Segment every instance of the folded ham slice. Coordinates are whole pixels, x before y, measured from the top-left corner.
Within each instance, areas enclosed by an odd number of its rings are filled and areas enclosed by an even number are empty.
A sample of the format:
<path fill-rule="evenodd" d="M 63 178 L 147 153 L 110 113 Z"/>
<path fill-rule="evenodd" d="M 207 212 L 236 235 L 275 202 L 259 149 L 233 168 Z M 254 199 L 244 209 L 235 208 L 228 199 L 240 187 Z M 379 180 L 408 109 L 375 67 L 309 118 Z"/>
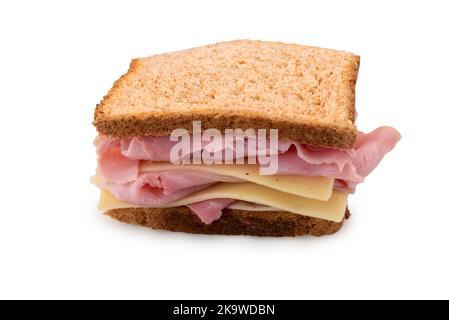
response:
<path fill-rule="evenodd" d="M 213 199 L 211 200 L 203 201 L 187 205 L 190 209 L 200 217 L 201 221 L 207 224 L 211 224 L 214 221 L 219 219 L 222 215 L 222 210 L 236 201 L 233 199 Z"/>
<path fill-rule="evenodd" d="M 177 171 L 154 173 L 139 173 L 139 160 L 156 161 L 170 161 L 170 150 L 177 142 L 170 141 L 169 137 L 139 137 L 119 139 L 110 137 L 98 136 L 95 142 L 98 158 L 98 165 L 97 174 L 103 177 L 104 181 L 100 187 L 109 191 L 119 199 L 140 205 L 151 207 L 162 206 L 218 182 L 239 182 L 238 179 L 201 172 Z M 312 147 L 288 140 L 281 140 L 278 144 L 278 174 L 317 176 L 322 176 L 335 179 L 334 188 L 354 193 L 357 184 L 363 182 L 365 177 L 377 166 L 387 152 L 392 150 L 401 137 L 395 129 L 390 127 L 381 127 L 368 134 L 359 133 L 353 149 L 345 150 Z M 188 206 L 206 223 L 210 223 L 220 217 L 222 210 L 232 203 L 233 199 L 218 199 Z"/>

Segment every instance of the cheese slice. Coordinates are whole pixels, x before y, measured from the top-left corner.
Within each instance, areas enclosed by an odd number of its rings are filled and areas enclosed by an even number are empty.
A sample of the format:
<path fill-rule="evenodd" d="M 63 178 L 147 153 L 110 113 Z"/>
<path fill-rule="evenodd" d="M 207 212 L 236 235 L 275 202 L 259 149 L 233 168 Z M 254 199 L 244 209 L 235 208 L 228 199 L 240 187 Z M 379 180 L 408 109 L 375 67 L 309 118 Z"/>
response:
<path fill-rule="evenodd" d="M 247 182 L 245 183 L 220 183 L 176 201 L 175 201 L 163 207 L 175 207 L 217 198 L 227 198 L 245 201 L 259 204 L 280 209 L 289 212 L 336 222 L 341 222 L 345 214 L 347 203 L 347 193 L 334 191 L 328 201 L 321 201 L 294 195 L 256 184 Z M 108 210 L 122 208 L 133 208 L 142 206 L 136 205 L 118 200 L 107 191 L 102 190 L 99 206 L 99 210 Z"/>
<path fill-rule="evenodd" d="M 240 165 L 192 165 L 176 165 L 166 162 L 156 162 L 142 161 L 140 168 L 140 172 L 159 172 L 180 170 L 187 171 L 207 172 L 207 173 L 237 178 L 243 181 L 251 182 L 255 184 L 264 186 L 287 193 L 308 198 L 325 201 L 331 197 L 334 183 L 334 179 L 323 177 L 313 177 L 297 175 L 259 175 L 259 166 L 246 164 Z"/>

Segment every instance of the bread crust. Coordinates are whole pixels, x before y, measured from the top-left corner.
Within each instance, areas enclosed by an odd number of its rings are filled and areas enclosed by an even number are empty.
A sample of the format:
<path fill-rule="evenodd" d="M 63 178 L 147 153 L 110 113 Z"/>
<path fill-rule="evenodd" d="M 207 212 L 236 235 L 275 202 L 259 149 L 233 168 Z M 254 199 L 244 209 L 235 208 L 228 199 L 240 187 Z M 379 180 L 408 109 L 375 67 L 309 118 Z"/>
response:
<path fill-rule="evenodd" d="M 293 237 L 305 235 L 320 236 L 333 234 L 340 230 L 343 225 L 345 219 L 339 223 L 319 219 L 286 212 L 273 211 L 263 212 L 225 209 L 222 217 L 218 220 L 209 225 L 202 223 L 198 217 L 187 207 L 175 207 L 173 208 L 136 208 L 116 209 L 105 212 L 106 215 L 125 223 L 137 225 L 176 232 L 180 232 L 198 234 L 243 235 L 267 237 Z M 345 216 L 346 220 L 351 216 L 347 208 Z"/>
<path fill-rule="evenodd" d="M 176 128 L 192 129 L 192 120 L 202 120 L 202 129 L 216 128 L 224 133 L 224 129 L 239 128 L 245 130 L 250 128 L 279 129 L 279 139 L 288 139 L 309 145 L 345 149 L 351 148 L 355 142 L 357 131 L 355 124 L 355 88 L 359 65 L 359 57 L 350 53 L 333 50 L 287 44 L 244 40 L 240 40 L 139 59 L 133 59 L 128 72 L 115 82 L 112 88 L 95 110 L 94 124 L 100 134 L 119 138 L 139 136 L 167 136 Z M 243 69 L 240 74 L 232 68 L 239 63 L 238 53 L 243 55 L 244 59 L 254 58 L 251 49 L 270 52 L 269 58 L 278 63 L 268 62 L 262 66 L 262 70 L 278 75 L 277 83 L 282 83 L 282 72 L 289 75 L 287 68 L 299 64 L 298 69 L 291 78 L 285 85 L 281 84 L 273 90 L 274 99 L 266 87 L 260 88 L 250 79 L 238 79 L 258 66 L 259 60 L 253 62 L 254 68 Z M 236 88 L 220 97 L 213 90 L 228 92 L 230 85 L 223 75 L 226 68 L 235 73 Z M 208 60 L 212 69 L 217 68 L 216 74 L 196 67 L 199 58 Z M 224 57 L 226 63 L 222 65 L 214 61 L 214 56 L 227 50 L 237 53 Z M 254 70 L 254 77 L 259 76 L 264 72 Z M 196 83 L 204 82 L 204 88 Z M 302 54 L 301 59 L 294 54 Z"/>

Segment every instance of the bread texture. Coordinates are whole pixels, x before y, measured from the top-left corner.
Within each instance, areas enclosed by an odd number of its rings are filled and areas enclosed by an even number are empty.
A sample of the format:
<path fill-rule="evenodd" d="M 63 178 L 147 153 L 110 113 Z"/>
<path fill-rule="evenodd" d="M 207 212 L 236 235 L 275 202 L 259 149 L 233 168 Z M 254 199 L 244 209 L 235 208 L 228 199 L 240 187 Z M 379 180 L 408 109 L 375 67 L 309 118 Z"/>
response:
<path fill-rule="evenodd" d="M 343 225 L 344 221 L 338 223 L 291 213 L 275 211 L 263 212 L 225 209 L 222 217 L 218 220 L 209 225 L 202 223 L 198 217 L 187 207 L 176 207 L 172 208 L 138 208 L 116 209 L 108 211 L 104 214 L 125 223 L 177 232 L 200 234 L 237 235 L 262 236 L 269 237 L 292 237 L 305 235 L 320 236 L 333 234 L 340 230 Z M 348 219 L 350 214 L 347 208 L 345 218 Z"/>
<path fill-rule="evenodd" d="M 359 65 L 359 57 L 349 52 L 273 42 L 238 40 L 132 60 L 128 73 L 119 79 L 97 107 L 95 113 L 94 124 L 100 134 L 117 137 L 150 136 L 167 136 L 176 128 L 192 129 L 192 120 L 202 120 L 202 129 L 216 128 L 223 132 L 227 129 L 278 129 L 280 138 L 313 145 L 346 149 L 353 146 L 357 131 L 355 125 L 355 87 Z"/>

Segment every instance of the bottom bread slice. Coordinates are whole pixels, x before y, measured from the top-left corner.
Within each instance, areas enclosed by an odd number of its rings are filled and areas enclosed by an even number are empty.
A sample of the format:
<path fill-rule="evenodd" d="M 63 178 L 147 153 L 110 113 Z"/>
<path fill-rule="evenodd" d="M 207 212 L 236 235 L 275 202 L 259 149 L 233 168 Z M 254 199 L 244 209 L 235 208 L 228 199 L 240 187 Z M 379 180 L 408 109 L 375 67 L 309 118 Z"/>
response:
<path fill-rule="evenodd" d="M 225 209 L 221 218 L 209 225 L 205 224 L 187 207 L 175 207 L 173 208 L 132 208 L 116 209 L 105 212 L 106 215 L 125 223 L 172 231 L 199 234 L 242 235 L 277 237 L 289 236 L 291 237 L 305 235 L 321 236 L 333 234 L 340 230 L 345 220 L 349 218 L 350 214 L 347 208 L 344 220 L 338 223 L 316 218 L 309 217 L 287 212 L 273 211 L 250 211 Z"/>

